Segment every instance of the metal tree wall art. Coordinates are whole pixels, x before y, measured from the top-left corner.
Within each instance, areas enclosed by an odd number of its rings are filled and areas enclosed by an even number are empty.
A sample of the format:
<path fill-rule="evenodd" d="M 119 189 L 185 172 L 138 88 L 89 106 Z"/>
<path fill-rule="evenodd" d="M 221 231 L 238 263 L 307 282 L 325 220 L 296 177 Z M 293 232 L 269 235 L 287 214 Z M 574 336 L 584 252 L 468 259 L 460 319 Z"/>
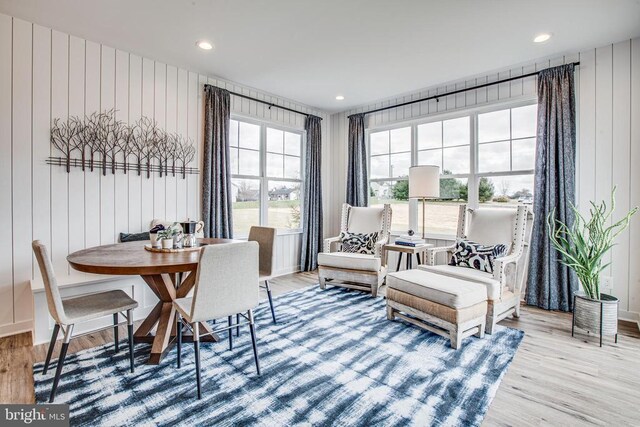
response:
<path fill-rule="evenodd" d="M 195 148 L 192 141 L 176 133 L 169 133 L 158 127 L 154 120 L 143 117 L 131 126 L 116 118 L 116 109 L 104 112 L 95 112 L 82 118 L 74 116 L 65 121 L 56 118 L 51 129 L 51 142 L 55 149 L 62 153 L 63 157 L 50 157 L 46 160 L 48 164 L 65 166 L 68 173 L 71 167 L 81 167 L 84 172 L 87 168 L 92 171 L 96 168 L 102 169 L 102 174 L 106 176 L 108 168 L 114 175 L 117 169 L 126 172 L 134 169 L 140 176 L 144 170 L 148 179 L 152 172 L 159 172 L 159 177 L 180 174 L 184 180 L 187 174 L 197 174 L 199 169 L 187 167 L 195 158 Z"/>

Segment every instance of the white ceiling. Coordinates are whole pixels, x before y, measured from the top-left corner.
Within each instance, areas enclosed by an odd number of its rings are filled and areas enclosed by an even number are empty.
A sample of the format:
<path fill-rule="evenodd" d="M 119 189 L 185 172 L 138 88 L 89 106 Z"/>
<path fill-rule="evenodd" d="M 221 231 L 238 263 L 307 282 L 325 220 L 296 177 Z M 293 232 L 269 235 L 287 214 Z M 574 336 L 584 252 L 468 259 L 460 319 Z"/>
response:
<path fill-rule="evenodd" d="M 580 50 L 640 36 L 640 0 L 368 0 L 50 0 L 0 0 L 1 12 L 174 65 L 217 76 L 330 111 L 343 110 L 359 104 L 555 54 Z M 534 44 L 531 39 L 539 32 L 553 32 L 553 38 L 545 44 Z M 216 50 L 206 52 L 194 47 L 198 39 L 212 40 Z M 339 93 L 345 96 L 344 102 L 334 100 Z"/>

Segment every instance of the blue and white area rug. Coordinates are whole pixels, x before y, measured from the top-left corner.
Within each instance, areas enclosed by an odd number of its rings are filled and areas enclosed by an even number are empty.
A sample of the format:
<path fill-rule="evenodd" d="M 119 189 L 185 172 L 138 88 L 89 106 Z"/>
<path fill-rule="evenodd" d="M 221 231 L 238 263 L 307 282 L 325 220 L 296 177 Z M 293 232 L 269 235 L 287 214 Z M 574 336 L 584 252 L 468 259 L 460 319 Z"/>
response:
<path fill-rule="evenodd" d="M 146 365 L 149 345 L 136 345 L 136 372 L 130 375 L 126 347 L 114 356 L 112 344 L 68 355 L 55 403 L 70 403 L 71 425 L 141 425 L 230 426 L 235 425 L 288 426 L 296 425 L 333 426 L 479 425 L 524 335 L 522 331 L 503 327 L 483 339 L 467 338 L 459 351 L 452 350 L 447 339 L 399 321 L 387 321 L 384 299 L 345 289 L 309 287 L 277 297 L 274 301 L 279 322 L 272 325 L 268 305 L 262 304 L 257 312 L 258 342 L 262 376 L 256 375 L 248 328 L 242 329 L 240 337 L 234 337 L 234 349 L 229 351 L 226 335 L 221 342 L 201 345 L 203 400 L 197 400 L 192 344 L 184 344 L 182 369 L 175 368 L 175 349 L 157 366 Z M 46 376 L 41 375 L 42 363 L 34 365 L 36 399 L 40 404 L 47 401 L 55 369 L 51 369 Z"/>

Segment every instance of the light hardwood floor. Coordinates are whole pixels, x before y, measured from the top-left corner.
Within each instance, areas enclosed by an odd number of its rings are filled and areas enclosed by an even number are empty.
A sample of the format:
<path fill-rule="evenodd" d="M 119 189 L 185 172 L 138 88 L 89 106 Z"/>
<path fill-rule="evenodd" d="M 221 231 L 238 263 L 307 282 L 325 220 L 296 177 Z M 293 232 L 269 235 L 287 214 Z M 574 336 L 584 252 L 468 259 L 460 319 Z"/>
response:
<path fill-rule="evenodd" d="M 636 325 L 623 323 L 618 344 L 614 344 L 612 338 L 606 338 L 604 347 L 599 349 L 597 337 L 578 332 L 575 339 L 570 336 L 571 316 L 565 313 L 551 312 L 523 306 L 521 319 L 505 320 L 500 324 L 525 331 L 525 338 L 500 386 L 484 421 L 484 426 L 505 425 L 525 426 L 536 425 L 609 425 L 613 426 L 640 425 L 640 333 Z M 46 354 L 46 345 L 32 347 L 29 333 L 0 339 L 0 403 L 25 403 L 34 402 L 32 364 L 36 361 L 43 361 Z M 318 283 L 314 273 L 301 273 L 280 277 L 272 281 L 272 288 L 275 295 Z M 75 338 L 68 351 L 73 352 L 112 341 L 112 332 L 108 330 Z M 121 336 L 127 333 L 122 329 Z"/>

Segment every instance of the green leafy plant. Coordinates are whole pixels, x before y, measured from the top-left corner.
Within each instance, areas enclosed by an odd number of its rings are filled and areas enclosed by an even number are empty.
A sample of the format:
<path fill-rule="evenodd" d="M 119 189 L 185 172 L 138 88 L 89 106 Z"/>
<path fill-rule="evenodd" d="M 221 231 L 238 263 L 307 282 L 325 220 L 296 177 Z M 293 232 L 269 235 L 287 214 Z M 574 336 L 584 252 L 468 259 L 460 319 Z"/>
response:
<path fill-rule="evenodd" d="M 633 208 L 620 220 L 608 226 L 615 208 L 615 194 L 616 188 L 614 187 L 611 194 L 611 202 L 609 207 L 604 200 L 598 205 L 591 201 L 590 218 L 586 219 L 572 203 L 571 208 L 575 217 L 574 223 L 570 227 L 555 217 L 555 209 L 547 216 L 547 224 L 552 245 L 561 255 L 560 262 L 575 271 L 585 293 L 591 299 L 600 300 L 600 274 L 610 263 L 603 264 L 603 257 L 614 245 L 615 238 L 628 227 L 631 217 L 638 211 L 638 207 Z"/>
<path fill-rule="evenodd" d="M 176 222 L 175 222 L 170 226 L 168 227 L 163 230 L 158 231 L 157 235 L 157 239 L 160 240 L 166 240 L 174 238 L 176 236 L 182 232 L 181 226 Z"/>

